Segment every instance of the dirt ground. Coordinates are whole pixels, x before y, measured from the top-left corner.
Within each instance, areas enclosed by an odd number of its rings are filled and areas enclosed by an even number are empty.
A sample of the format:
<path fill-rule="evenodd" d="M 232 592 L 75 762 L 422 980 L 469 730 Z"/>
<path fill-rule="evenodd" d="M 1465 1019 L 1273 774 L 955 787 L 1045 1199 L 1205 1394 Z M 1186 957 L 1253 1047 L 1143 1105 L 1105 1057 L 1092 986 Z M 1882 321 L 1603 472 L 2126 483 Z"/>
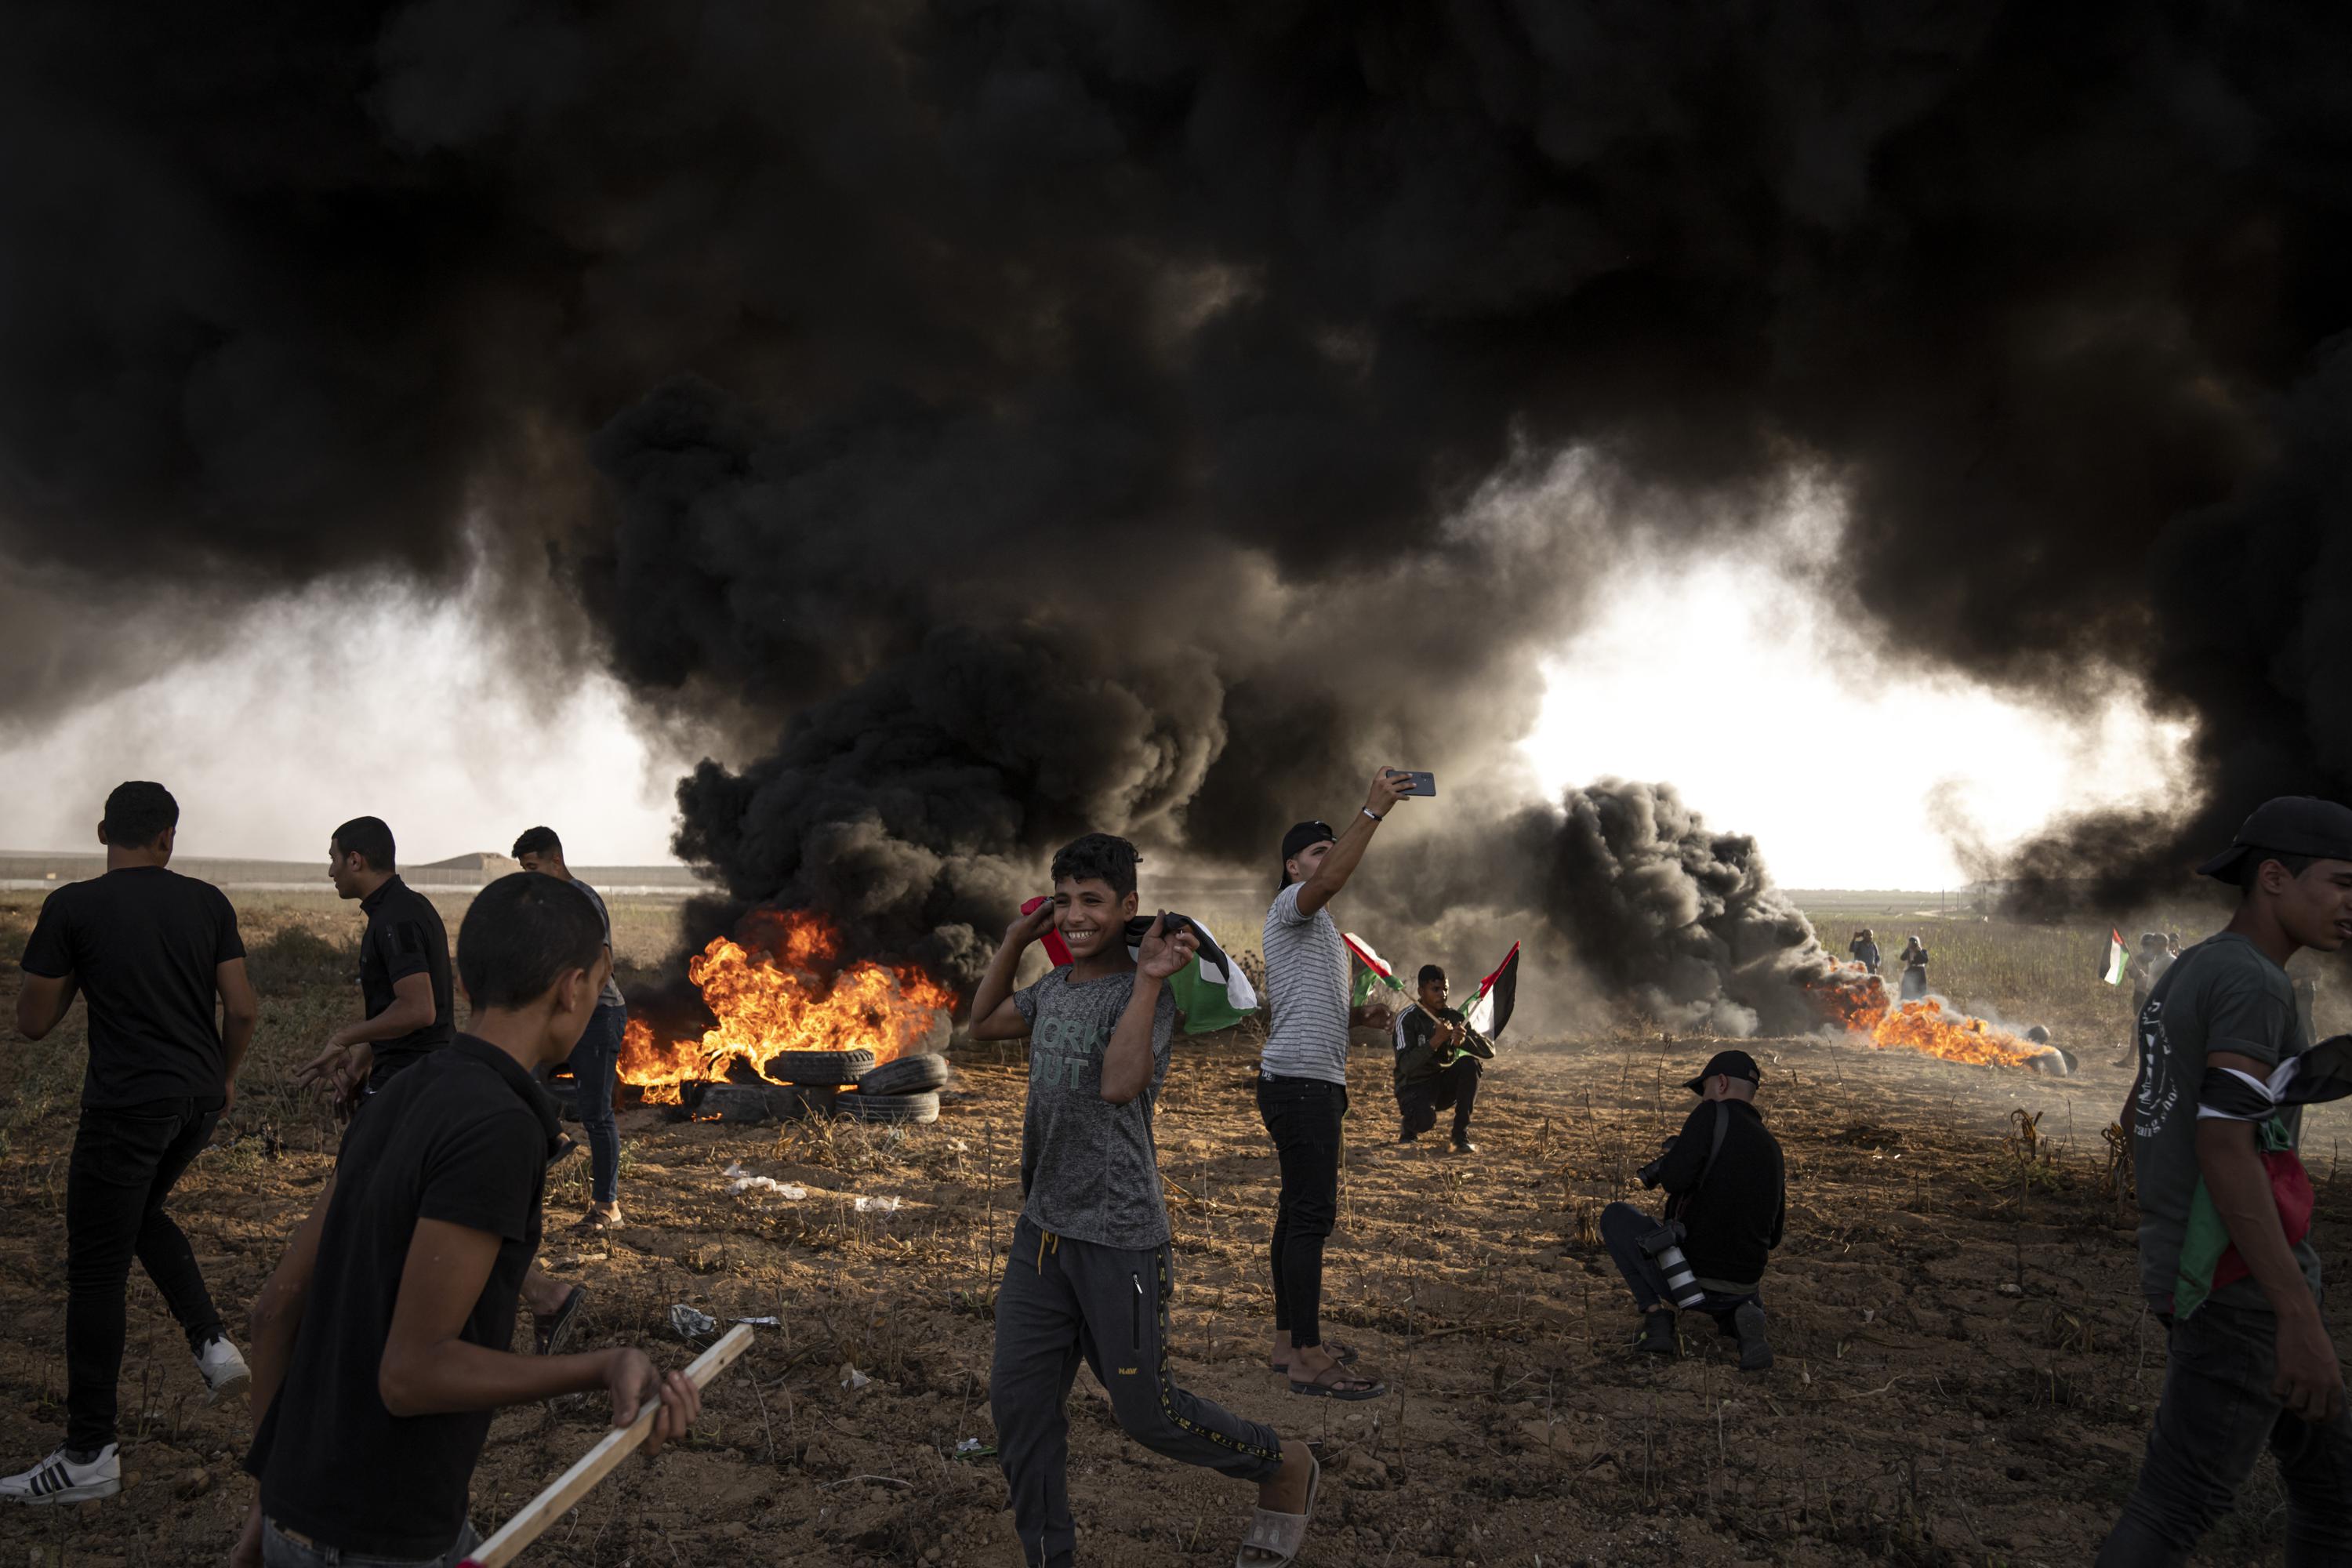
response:
<path fill-rule="evenodd" d="M 2129 1208 L 2106 1191 L 2105 1128 L 2128 1083 L 2104 1041 L 2070 1080 L 1883 1054 L 1821 1038 L 1750 1042 L 1767 1074 L 1761 1106 L 1789 1156 L 1790 1232 L 1766 1285 L 1779 1364 L 1747 1376 L 1705 1318 L 1686 1318 L 1684 1358 L 1664 1363 L 1625 1348 L 1638 1320 L 1592 1230 L 1602 1204 L 1642 1195 L 1631 1174 L 1681 1121 L 1687 1078 L 1717 1044 L 1626 1024 L 1594 1038 L 1511 1042 L 1481 1092 L 1475 1159 L 1396 1145 L 1386 1060 L 1358 1054 L 1340 1229 L 1330 1246 L 1327 1314 L 1391 1380 L 1389 1398 L 1352 1406 L 1292 1397 L 1264 1366 L 1270 1312 L 1264 1254 L 1276 1171 L 1253 1105 L 1249 1041 L 1181 1040 L 1157 1121 L 1178 1258 L 1176 1375 L 1199 1393 L 1318 1443 L 1328 1482 L 1304 1560 L 1314 1564 L 2077 1563 L 2088 1561 L 2130 1483 L 2164 1369 L 2161 1338 L 2135 1299 Z M 677 1123 L 649 1109 L 625 1119 L 624 1227 L 582 1248 L 559 1228 L 584 1199 L 585 1156 L 560 1169 L 551 1192 L 550 1268 L 592 1287 L 583 1343 L 639 1342 L 670 1364 L 689 1359 L 668 1310 L 782 1319 L 711 1392 L 691 1445 L 624 1468 L 523 1559 L 547 1564 L 1018 1564 L 993 1462 L 957 1456 L 960 1443 L 989 1444 L 990 1303 L 1014 1210 L 1024 1067 L 984 1047 L 961 1059 L 940 1123 L 915 1129 Z M 354 1009 L 347 911 L 319 903 L 246 911 L 266 1016 L 238 1107 L 173 1202 L 233 1325 L 329 1171 L 331 1129 L 277 1085 L 290 1060 Z M 201 1384 L 153 1287 L 134 1273 L 123 1398 L 127 1490 L 120 1499 L 0 1520 L 16 1561 L 141 1565 L 218 1561 L 247 1503 L 245 1410 L 204 1408 Z M 9 1043 L 16 1091 L 0 1109 L 0 1462 L 26 1464 L 54 1446 L 62 1421 L 63 1182 L 81 1047 L 79 1012 L 47 1043 Z M 1073 1403 L 1073 1499 L 1090 1563 L 1230 1563 L 1250 1489 L 1158 1458 L 1123 1438 L 1084 1375 Z M 501 1415 L 475 1482 L 475 1520 L 487 1530 L 595 1440 L 604 1415 L 593 1405 Z M 2199 1562 L 2279 1562 L 2282 1501 L 2267 1464 Z M 2336 1158 L 2346 1119 L 2331 1108 L 2309 1121 L 2322 1255 L 2340 1279 L 2352 1220 Z M 733 1165 L 808 1189 L 798 1202 L 727 1195 Z M 0 952 L 19 952 L 37 897 L 0 896 Z M 0 1010 L 14 1000 L 14 963 L 0 969 Z M 2017 1116 L 2041 1116 L 2029 1154 Z"/>

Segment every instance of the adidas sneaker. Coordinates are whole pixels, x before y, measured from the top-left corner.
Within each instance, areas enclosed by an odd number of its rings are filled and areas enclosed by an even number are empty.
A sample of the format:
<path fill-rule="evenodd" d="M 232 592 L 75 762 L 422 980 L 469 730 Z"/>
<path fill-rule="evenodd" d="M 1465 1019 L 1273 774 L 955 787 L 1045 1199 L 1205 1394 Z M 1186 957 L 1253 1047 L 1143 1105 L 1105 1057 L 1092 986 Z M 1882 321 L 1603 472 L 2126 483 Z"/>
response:
<path fill-rule="evenodd" d="M 75 1502 L 115 1495 L 121 1490 L 121 1469 L 117 1445 L 109 1444 L 87 1463 L 75 1461 L 62 1447 L 26 1472 L 0 1479 L 0 1501 L 36 1504 Z"/>
<path fill-rule="evenodd" d="M 250 1384 L 251 1376 L 248 1365 L 236 1347 L 225 1337 L 215 1337 L 196 1355 L 196 1364 L 207 1385 L 206 1405 L 213 1405 L 245 1392 Z"/>

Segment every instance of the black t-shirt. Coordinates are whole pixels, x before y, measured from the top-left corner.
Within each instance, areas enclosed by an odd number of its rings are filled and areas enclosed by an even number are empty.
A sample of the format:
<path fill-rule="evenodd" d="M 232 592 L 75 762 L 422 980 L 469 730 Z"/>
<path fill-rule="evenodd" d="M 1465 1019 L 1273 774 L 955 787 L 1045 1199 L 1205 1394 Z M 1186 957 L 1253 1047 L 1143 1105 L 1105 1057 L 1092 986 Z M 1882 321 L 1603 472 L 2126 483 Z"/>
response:
<path fill-rule="evenodd" d="M 1686 1226 L 1684 1252 L 1700 1281 L 1748 1285 L 1761 1279 L 1771 1249 L 1781 1240 L 1785 1216 L 1784 1167 L 1781 1150 L 1750 1102 L 1700 1102 L 1686 1120 L 1661 1172 L 1661 1184 L 1671 1195 L 1665 1212 Z M 1717 1119 L 1717 1103 L 1729 1108 L 1724 1141 L 1711 1165 L 1707 1163 Z"/>
<path fill-rule="evenodd" d="M 158 867 L 127 867 L 57 889 L 45 901 L 20 963 L 26 973 L 48 978 L 73 976 L 88 1005 L 88 1058 L 81 1103 L 95 1109 L 121 1110 L 161 1100 L 186 1098 L 218 1105 L 226 1093 L 226 1066 L 215 1011 L 217 965 L 246 956 L 234 909 L 217 887 Z"/>
<path fill-rule="evenodd" d="M 374 1043 L 371 1087 L 381 1089 L 393 1076 L 425 1054 L 448 1045 L 455 1036 L 450 954 L 445 926 L 434 905 L 394 875 L 361 901 L 368 921 L 362 940 L 361 981 L 366 1017 L 373 1018 L 394 1005 L 395 982 L 411 974 L 429 974 L 436 1010 L 434 1022 L 401 1037 Z"/>
<path fill-rule="evenodd" d="M 438 1219 L 502 1237 L 496 1264 L 459 1337 L 501 1352 L 509 1348 L 521 1282 L 540 1243 L 545 1165 L 559 1128 L 553 1106 L 513 1058 L 475 1037 L 459 1035 L 450 1049 L 431 1054 L 378 1093 L 368 1112 L 352 1120 L 320 1237 L 317 1263 L 284 1381 L 259 1428 L 247 1460 L 269 1518 L 347 1553 L 423 1559 L 448 1551 L 467 1519 L 470 1479 L 491 1424 L 490 1411 L 398 1417 L 385 1408 L 379 1389 L 380 1368 L 410 1243 L 418 1219 Z"/>

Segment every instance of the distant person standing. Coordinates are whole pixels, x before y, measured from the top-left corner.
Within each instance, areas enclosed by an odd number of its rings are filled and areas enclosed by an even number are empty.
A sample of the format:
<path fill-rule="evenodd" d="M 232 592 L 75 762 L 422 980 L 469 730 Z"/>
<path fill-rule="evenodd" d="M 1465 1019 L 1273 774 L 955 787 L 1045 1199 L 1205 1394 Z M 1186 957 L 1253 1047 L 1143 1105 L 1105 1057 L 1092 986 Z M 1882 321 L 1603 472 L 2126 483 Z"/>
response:
<path fill-rule="evenodd" d="M 1915 934 L 1908 938 L 1899 959 L 1902 968 L 1899 988 L 1899 1000 L 1907 1001 L 1924 998 L 1927 994 L 1927 968 L 1929 962 L 1928 952 L 1919 937 Z"/>
<path fill-rule="evenodd" d="M 2168 948 L 2163 933 L 2145 932 L 2140 936 L 2137 949 L 2126 963 L 2126 975 L 2132 984 L 2131 1026 L 2127 1030 L 2125 1051 L 2114 1065 L 2124 1066 L 2137 1062 L 2137 1044 L 2135 1036 L 2138 1018 L 2156 983 L 2175 961 L 2175 955 Z"/>
<path fill-rule="evenodd" d="M 2352 929 L 2352 811 L 2335 802 L 2287 796 L 2265 803 L 2245 820 L 2230 847 L 2197 868 L 2241 889 L 2226 929 L 2190 948 L 2153 986 L 2139 1023 L 2140 1063 L 2129 1111 L 2140 1216 L 2137 1237 L 2141 1292 L 2168 1331 L 2168 1368 L 2137 1483 L 2096 1561 L 2104 1568 L 2183 1563 L 2270 1450 L 2286 1495 L 2287 1560 L 2297 1564 L 2352 1562 L 2352 1428 L 2341 1365 L 2322 1312 L 2322 1262 L 2310 1236 L 2309 1184 L 2293 1200 L 2303 1105 L 2343 1092 L 2328 1068 L 2305 1076 L 2301 1059 L 2312 1048 L 2285 964 L 2300 950 L 2339 952 Z"/>
<path fill-rule="evenodd" d="M 1870 928 L 1858 928 L 1849 946 L 1850 956 L 1874 974 L 1878 972 L 1882 960 L 1881 951 Z"/>
<path fill-rule="evenodd" d="M 572 1227 L 583 1230 L 602 1229 L 621 1222 L 617 1189 L 620 1142 L 613 1104 L 619 1053 L 627 1019 L 624 996 L 609 969 L 596 1007 L 568 1064 L 577 1087 L 581 1121 L 587 1136 L 592 1163 L 592 1195 L 586 1215 Z M 544 826 L 528 829 L 515 840 L 511 853 L 524 870 L 551 876 L 579 889 L 594 906 L 604 927 L 608 958 L 612 956 L 612 923 L 608 909 L 595 889 L 569 871 L 558 834 Z"/>
<path fill-rule="evenodd" d="M 367 1093 L 378 1092 L 397 1073 L 455 1039 L 454 1002 L 446 929 L 432 902 L 408 887 L 396 872 L 394 833 L 381 818 L 362 816 L 336 828 L 329 846 L 329 875 L 340 899 L 358 900 L 367 921 L 362 942 L 360 978 L 365 1017 L 333 1033 L 318 1057 L 297 1072 L 298 1082 L 328 1082 L 348 1100 L 363 1086 Z"/>
<path fill-rule="evenodd" d="M 1281 842 L 1281 880 L 1261 938 L 1270 1008 L 1268 1034 L 1261 1055 L 1257 1103 L 1280 1160 L 1280 1195 L 1270 1244 L 1275 1316 L 1272 1365 L 1288 1375 L 1292 1393 L 1351 1400 L 1377 1398 L 1387 1391 L 1376 1378 L 1349 1370 L 1353 1351 L 1324 1342 L 1320 1320 L 1323 1247 L 1336 1222 L 1343 1120 L 1348 1105 L 1346 1068 L 1349 1022 L 1349 959 L 1328 905 L 1351 877 L 1381 822 L 1400 804 L 1405 775 L 1384 769 L 1374 775 L 1366 802 L 1341 834 L 1318 820 L 1295 824 Z"/>
<path fill-rule="evenodd" d="M 180 809 L 161 784 L 131 781 L 111 792 L 97 835 L 108 852 L 105 875 L 61 887 L 47 898 L 23 955 L 16 1026 L 27 1039 L 41 1040 L 64 1018 L 78 993 L 87 1000 L 88 1060 L 66 1186 L 68 1428 L 62 1447 L 27 1471 L 0 1479 L 0 1501 L 67 1503 L 113 1495 L 122 1487 L 117 1440 L 118 1385 L 126 1336 L 126 1284 L 134 1256 L 150 1275 L 185 1336 L 212 1404 L 248 1384 L 248 1365 L 225 1331 L 188 1240 L 163 1208 L 171 1191 L 234 1100 L 234 1081 L 258 1016 L 235 910 L 217 887 L 169 871 Z"/>

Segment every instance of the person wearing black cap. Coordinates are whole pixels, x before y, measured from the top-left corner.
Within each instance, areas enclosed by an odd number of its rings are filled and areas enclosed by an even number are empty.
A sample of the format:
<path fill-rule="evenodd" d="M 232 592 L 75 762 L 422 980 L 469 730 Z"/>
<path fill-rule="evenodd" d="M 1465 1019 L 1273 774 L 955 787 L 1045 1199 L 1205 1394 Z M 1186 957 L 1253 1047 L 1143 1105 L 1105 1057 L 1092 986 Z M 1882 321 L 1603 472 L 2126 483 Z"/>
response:
<path fill-rule="evenodd" d="M 1382 820 L 1400 802 L 1408 776 L 1385 768 L 1373 774 L 1366 803 L 1339 833 L 1320 821 L 1296 824 L 1283 837 L 1281 878 L 1261 937 L 1270 1008 L 1267 1037 L 1261 1055 L 1257 1103 L 1280 1160 L 1280 1193 L 1270 1247 L 1274 1289 L 1273 1368 L 1287 1374 L 1293 1393 L 1352 1400 L 1378 1398 L 1387 1391 L 1367 1369 L 1352 1369 L 1353 1351 L 1324 1342 L 1319 1321 L 1323 1246 L 1336 1221 L 1342 1120 L 1348 1105 L 1346 1068 L 1349 1024 L 1349 960 L 1328 904 L 1351 877 Z"/>
<path fill-rule="evenodd" d="M 1611 1204 L 1600 1217 L 1601 1233 L 1646 1320 L 1639 1343 L 1643 1351 L 1673 1356 L 1677 1351 L 1676 1308 L 1705 1310 L 1716 1318 L 1721 1332 L 1739 1339 L 1741 1371 L 1761 1371 L 1773 1363 L 1760 1297 L 1760 1280 L 1770 1251 L 1780 1243 L 1785 1221 L 1784 1164 L 1780 1149 L 1753 1104 L 1761 1071 L 1748 1052 L 1728 1049 L 1715 1055 L 1685 1087 L 1702 1098 L 1662 1157 L 1638 1173 L 1644 1185 L 1668 1192 L 1664 1224 L 1627 1203 Z"/>
<path fill-rule="evenodd" d="M 2300 1103 L 2322 1097 L 2296 1082 L 2295 1062 L 2311 1046 L 2284 964 L 2301 948 L 2334 952 L 2352 939 L 2352 810 L 2334 802 L 2288 796 L 2266 803 L 2247 818 L 2230 847 L 2198 870 L 2240 888 L 2240 901 L 2224 931 L 2187 949 L 2152 987 L 2137 1025 L 2138 1069 L 2129 1110 L 2141 1219 L 2138 1237 L 2141 1290 L 2168 1331 L 2168 1365 L 2139 1479 L 2097 1561 L 2106 1568 L 2180 1562 L 2228 1508 L 2266 1447 L 2274 1455 L 2288 1500 L 2286 1531 L 2291 1562 L 2352 1562 L 2352 1427 L 2340 1364 L 2321 1314 L 2321 1273 L 2305 1205 L 2284 1204 L 2273 1180 L 2299 1174 Z"/>

